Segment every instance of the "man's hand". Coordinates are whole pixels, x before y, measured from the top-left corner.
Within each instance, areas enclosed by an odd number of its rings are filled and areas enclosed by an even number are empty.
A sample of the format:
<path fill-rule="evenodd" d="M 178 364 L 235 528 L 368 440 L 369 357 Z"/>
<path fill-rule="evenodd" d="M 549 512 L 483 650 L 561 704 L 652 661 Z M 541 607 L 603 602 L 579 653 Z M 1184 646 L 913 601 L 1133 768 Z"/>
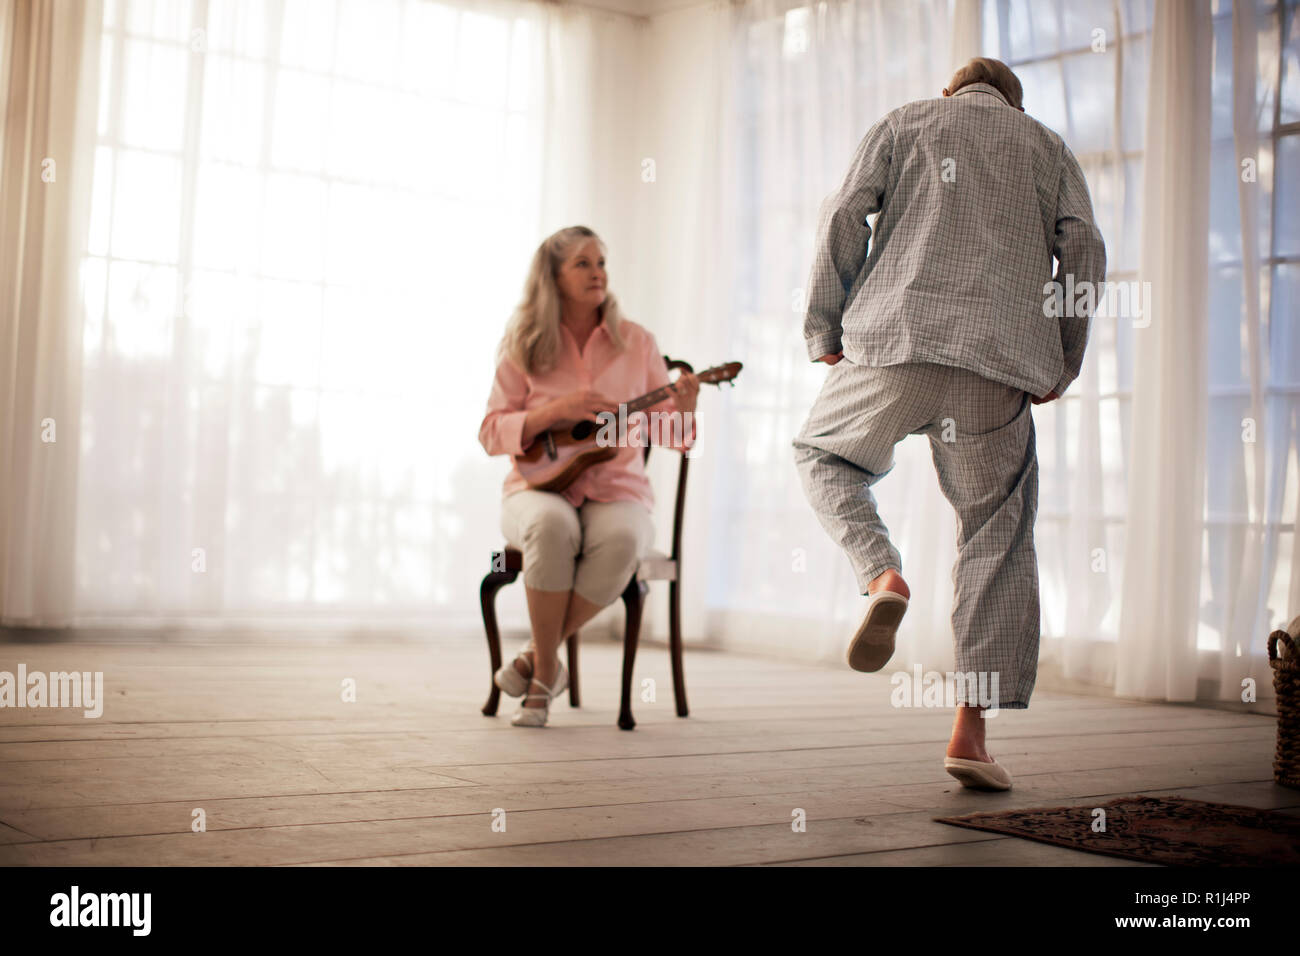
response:
<path fill-rule="evenodd" d="M 817 359 L 818 362 L 824 362 L 829 365 L 834 365 L 843 358 L 843 351 L 836 353 L 824 355 Z"/>
<path fill-rule="evenodd" d="M 1036 405 L 1053 401 L 1060 397 L 1054 390 L 1045 395 L 1047 396 L 1039 397 L 1031 396 L 1032 403 Z"/>

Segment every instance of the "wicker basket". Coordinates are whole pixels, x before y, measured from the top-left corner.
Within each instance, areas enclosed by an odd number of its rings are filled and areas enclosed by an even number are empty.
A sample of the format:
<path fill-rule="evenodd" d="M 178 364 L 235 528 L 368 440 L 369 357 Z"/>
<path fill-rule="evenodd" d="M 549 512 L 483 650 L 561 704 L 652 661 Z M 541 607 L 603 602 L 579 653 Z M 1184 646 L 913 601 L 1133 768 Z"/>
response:
<path fill-rule="evenodd" d="M 1275 781 L 1284 786 L 1300 789 L 1300 657 L 1297 653 L 1300 640 L 1300 616 L 1296 616 L 1286 630 L 1275 630 L 1268 638 L 1269 663 L 1272 669 L 1278 715 L 1277 744 L 1274 765 Z M 1285 649 L 1285 656 L 1279 654 L 1279 642 Z"/>

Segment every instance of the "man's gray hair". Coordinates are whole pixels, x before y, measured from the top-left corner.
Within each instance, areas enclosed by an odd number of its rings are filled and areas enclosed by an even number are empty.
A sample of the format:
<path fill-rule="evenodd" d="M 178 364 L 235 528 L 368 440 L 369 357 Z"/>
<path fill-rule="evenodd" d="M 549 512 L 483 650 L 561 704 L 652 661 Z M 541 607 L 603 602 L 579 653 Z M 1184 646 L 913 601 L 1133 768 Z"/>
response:
<path fill-rule="evenodd" d="M 994 87 L 1006 97 L 1011 106 L 1018 108 L 1023 107 L 1023 93 L 1021 83 L 1011 69 L 1003 61 L 985 57 L 978 57 L 972 59 L 954 73 L 948 88 L 949 94 L 955 94 L 961 87 L 977 83 L 984 83 Z"/>

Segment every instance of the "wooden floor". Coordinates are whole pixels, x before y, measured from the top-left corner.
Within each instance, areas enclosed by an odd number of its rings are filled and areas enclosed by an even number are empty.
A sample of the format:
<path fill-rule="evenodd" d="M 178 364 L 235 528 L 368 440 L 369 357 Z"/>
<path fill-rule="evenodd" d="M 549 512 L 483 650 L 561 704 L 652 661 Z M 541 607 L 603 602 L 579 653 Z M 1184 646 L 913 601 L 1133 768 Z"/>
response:
<path fill-rule="evenodd" d="M 1274 719 L 1217 710 L 1036 693 L 1028 711 L 1004 712 L 990 724 L 990 750 L 1015 777 L 1015 789 L 1003 795 L 965 791 L 941 767 L 952 711 L 892 708 L 888 670 L 877 675 L 709 652 L 687 653 L 692 716 L 676 718 L 665 650 L 642 648 L 636 678 L 656 681 L 657 702 L 636 704 L 637 730 L 615 727 L 620 647 L 602 641 L 583 645 L 583 708 L 558 705 L 546 730 L 524 730 L 508 723 L 517 701 L 504 697 L 497 718 L 480 715 L 489 679 L 483 645 L 0 645 L 0 671 L 104 671 L 106 704 L 99 720 L 68 710 L 0 708 L 0 863 L 7 865 L 520 865 L 1130 865 L 1121 860 L 935 823 L 933 816 L 999 808 L 1072 804 L 1088 807 L 1126 793 L 1175 794 L 1300 813 L 1300 794 L 1271 783 Z M 342 681 L 356 680 L 357 702 L 341 701 Z M 791 830 L 794 809 L 806 811 L 806 833 Z M 206 814 L 206 833 L 190 830 L 195 808 Z M 505 833 L 492 829 L 496 809 L 504 810 Z"/>

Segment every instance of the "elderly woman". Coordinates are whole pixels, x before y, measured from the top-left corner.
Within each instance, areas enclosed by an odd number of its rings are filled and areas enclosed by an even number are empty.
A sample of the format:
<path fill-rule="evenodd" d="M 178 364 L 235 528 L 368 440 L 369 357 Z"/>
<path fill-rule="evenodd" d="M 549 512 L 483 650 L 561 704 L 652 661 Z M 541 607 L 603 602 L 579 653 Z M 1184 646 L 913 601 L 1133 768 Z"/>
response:
<path fill-rule="evenodd" d="M 509 322 L 499 350 L 495 378 L 478 438 L 489 455 L 521 455 L 536 437 L 555 427 L 595 420 L 600 412 L 616 412 L 620 404 L 669 384 L 668 370 L 651 332 L 621 316 L 614 296 L 608 292 L 603 243 L 591 229 L 577 226 L 560 230 L 541 243 L 532 260 L 523 299 Z M 632 430 L 613 458 L 590 467 L 561 493 L 530 489 L 516 465 L 505 479 L 501 526 L 507 541 L 524 554 L 524 579 L 532 638 L 518 656 L 495 674 L 495 682 L 506 694 L 525 697 L 511 723 L 526 727 L 545 727 L 551 700 L 568 686 L 568 673 L 557 657 L 560 644 L 621 594 L 653 539 L 653 494 L 645 472 L 640 430 Z M 695 442 L 693 415 L 700 383 L 694 375 L 682 374 L 673 385 L 672 397 L 644 411 L 682 414 L 689 427 L 647 436 L 652 441 L 684 452 Z"/>

